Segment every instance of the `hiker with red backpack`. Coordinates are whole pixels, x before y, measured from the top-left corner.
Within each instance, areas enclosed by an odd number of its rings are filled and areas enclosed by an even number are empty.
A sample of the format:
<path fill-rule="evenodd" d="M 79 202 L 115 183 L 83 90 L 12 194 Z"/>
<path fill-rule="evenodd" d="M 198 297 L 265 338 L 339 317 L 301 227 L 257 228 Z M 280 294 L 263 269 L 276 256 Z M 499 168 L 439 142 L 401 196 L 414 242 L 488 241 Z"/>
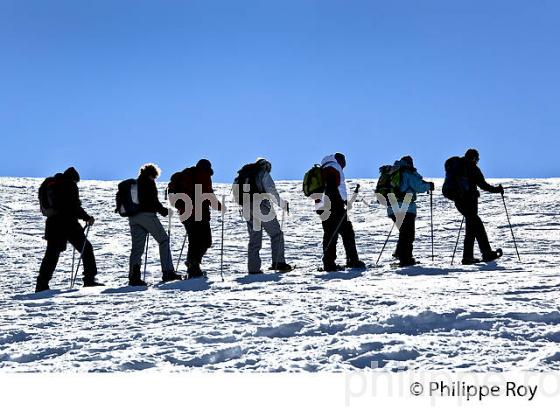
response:
<path fill-rule="evenodd" d="M 414 166 L 413 158 L 409 156 L 405 156 L 390 166 L 382 166 L 380 169 L 380 177 L 377 184 L 376 190 L 376 194 L 381 195 L 383 199 L 379 198 L 387 207 L 387 212 L 388 216 L 399 229 L 399 237 L 396 249 L 393 256 L 399 260 L 399 267 L 413 266 L 417 263 L 413 256 L 413 245 L 415 238 L 415 224 L 417 213 L 416 196 L 418 193 L 433 192 L 434 188 L 434 183 L 424 181 L 422 176 L 419 174 Z"/>
<path fill-rule="evenodd" d="M 202 159 L 197 162 L 196 166 L 187 168 L 172 175 L 168 188 L 169 194 L 186 194 L 188 204 L 182 199 L 171 200 L 178 211 L 181 221 L 185 227 L 188 240 L 188 246 L 186 264 L 189 279 L 205 276 L 201 268 L 202 259 L 212 244 L 212 236 L 210 224 L 211 216 L 210 207 L 221 212 L 223 206 L 214 193 L 211 176 L 214 174 L 211 162 L 206 159 Z"/>
<path fill-rule="evenodd" d="M 502 249 L 492 250 L 484 225 L 478 214 L 478 199 L 480 195 L 478 188 L 491 193 L 499 193 L 503 195 L 504 191 L 502 185 L 494 186 L 487 183 L 483 174 L 478 165 L 480 158 L 477 149 L 468 149 L 463 157 L 450 157 L 445 164 L 446 177 L 443 187 L 443 195 L 454 202 L 457 209 L 463 216 L 466 226 L 462 264 L 469 265 L 479 263 L 480 259 L 474 257 L 474 246 L 475 238 L 478 243 L 484 262 L 489 262 L 497 259 L 502 256 Z"/>
<path fill-rule="evenodd" d="M 273 203 L 285 210 L 289 209 L 288 202 L 281 198 L 270 174 L 272 167 L 271 163 L 263 158 L 259 158 L 256 162 L 244 165 L 239 171 L 233 186 L 233 194 L 238 204 L 242 206 L 243 217 L 246 221 L 249 235 L 248 254 L 248 274 L 262 274 L 261 265 L 260 250 L 262 246 L 262 229 L 270 236 L 272 251 L 272 263 L 270 270 L 281 272 L 287 272 L 292 270 L 292 266 L 286 263 L 285 257 L 284 234 L 276 216 Z"/>
<path fill-rule="evenodd" d="M 74 167 L 70 167 L 62 173 L 59 173 L 52 177 L 46 178 L 39 188 L 39 200 L 42 214 L 47 217 L 45 228 L 45 238 L 47 242 L 46 252 L 42 261 L 36 283 L 36 292 L 49 290 L 49 283 L 56 268 L 60 255 L 66 248 L 69 241 L 81 254 L 84 269 L 83 274 L 84 287 L 103 286 L 95 280 L 97 269 L 92 245 L 87 239 L 82 226 L 79 221 L 80 219 L 85 221 L 88 227 L 94 224 L 94 218 L 88 215 L 82 206 L 79 196 L 79 190 L 77 185 L 81 177 Z"/>

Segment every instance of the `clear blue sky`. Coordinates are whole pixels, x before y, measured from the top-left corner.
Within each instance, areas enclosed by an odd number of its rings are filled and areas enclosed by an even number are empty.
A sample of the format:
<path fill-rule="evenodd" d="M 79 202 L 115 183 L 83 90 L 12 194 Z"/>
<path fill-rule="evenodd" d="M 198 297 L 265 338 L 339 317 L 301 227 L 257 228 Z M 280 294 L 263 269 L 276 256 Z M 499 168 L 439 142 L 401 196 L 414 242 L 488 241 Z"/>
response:
<path fill-rule="evenodd" d="M 2 140 L 0 176 L 45 176 L 74 164 L 85 179 L 122 179 L 135 175 L 140 164 L 152 161 L 164 168 L 163 178 L 205 156 L 214 163 L 216 181 L 231 181 L 240 165 L 263 155 L 271 160 L 276 179 L 300 179 L 307 168 L 330 152 L 346 152 L 350 177 L 377 177 L 378 166 L 411 153 L 422 175 L 442 176 L 444 159 L 472 146 L 480 149 L 482 167 L 488 177 L 560 177 L 559 153 L 560 111 L 560 2 L 552 0 L 445 0 L 401 1 L 319 0 L 237 1 L 0 0 L 0 133 Z"/>

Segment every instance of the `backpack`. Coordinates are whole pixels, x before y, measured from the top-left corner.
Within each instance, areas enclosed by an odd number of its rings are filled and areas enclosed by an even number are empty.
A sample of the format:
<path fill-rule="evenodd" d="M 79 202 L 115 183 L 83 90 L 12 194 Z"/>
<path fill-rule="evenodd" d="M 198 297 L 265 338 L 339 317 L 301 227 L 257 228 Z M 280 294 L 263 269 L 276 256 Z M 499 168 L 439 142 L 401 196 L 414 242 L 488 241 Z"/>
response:
<path fill-rule="evenodd" d="M 183 170 L 184 171 L 177 172 L 172 175 L 168 184 L 167 193 L 170 194 L 184 193 L 190 196 L 194 201 L 195 185 L 195 177 L 196 167 L 191 167 Z M 183 200 L 179 199 L 175 203 L 175 208 L 182 212 L 185 205 Z"/>
<path fill-rule="evenodd" d="M 375 193 L 382 195 L 385 199 L 388 206 L 390 204 L 388 196 L 390 194 L 394 194 L 397 200 L 404 200 L 405 193 L 401 192 L 400 188 L 402 177 L 402 167 L 396 167 L 389 165 L 384 165 L 379 168 L 380 175 L 375 189 Z"/>
<path fill-rule="evenodd" d="M 119 183 L 116 198 L 116 207 L 115 212 L 118 212 L 121 217 L 130 217 L 139 213 L 140 209 L 138 194 L 138 184 L 136 179 L 128 179 Z"/>
<path fill-rule="evenodd" d="M 257 185 L 256 178 L 261 169 L 260 165 L 255 163 L 251 163 L 243 166 L 238 172 L 237 176 L 234 180 L 234 185 L 233 194 L 236 201 L 239 205 L 243 206 L 244 197 L 247 193 L 244 189 L 244 185 L 249 185 L 249 190 L 248 192 L 251 196 L 251 200 L 253 194 L 258 193 L 262 193 Z"/>
<path fill-rule="evenodd" d="M 55 187 L 57 183 L 56 178 L 51 176 L 46 178 L 41 184 L 38 191 L 38 195 L 40 207 L 41 212 L 43 216 L 50 217 L 56 215 L 56 210 L 54 209 L 55 199 Z"/>
<path fill-rule="evenodd" d="M 463 158 L 455 156 L 447 159 L 444 166 L 446 174 L 442 190 L 444 197 L 451 200 L 456 200 L 462 197 L 469 189 L 468 179 L 467 179 L 465 166 Z"/>
<path fill-rule="evenodd" d="M 306 197 L 319 193 L 324 192 L 325 186 L 322 176 L 322 169 L 321 165 L 316 164 L 305 173 L 303 180 L 303 191 Z"/>

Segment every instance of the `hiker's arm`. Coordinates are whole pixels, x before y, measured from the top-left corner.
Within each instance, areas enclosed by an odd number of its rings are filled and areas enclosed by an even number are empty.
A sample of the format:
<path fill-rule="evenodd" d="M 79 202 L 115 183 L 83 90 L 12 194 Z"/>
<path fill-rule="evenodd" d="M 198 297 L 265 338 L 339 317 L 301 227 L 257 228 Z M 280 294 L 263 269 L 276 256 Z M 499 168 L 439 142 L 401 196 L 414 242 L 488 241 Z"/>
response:
<path fill-rule="evenodd" d="M 419 174 L 415 174 L 417 175 L 410 175 L 408 178 L 408 183 L 410 187 L 415 193 L 419 193 L 428 192 L 431 190 L 431 184 L 427 182 L 425 182 Z"/>
<path fill-rule="evenodd" d="M 477 186 L 481 189 L 488 192 L 493 193 L 499 193 L 503 191 L 503 189 L 501 185 L 497 186 L 493 186 L 488 183 L 486 181 L 484 176 L 481 171 L 477 166 L 474 171 L 474 178 Z"/>
<path fill-rule="evenodd" d="M 278 206 L 282 207 L 284 203 L 283 199 L 280 196 L 277 190 L 274 182 L 272 178 L 268 172 L 265 172 L 262 179 L 262 184 L 264 192 L 268 193 L 276 199 Z"/>

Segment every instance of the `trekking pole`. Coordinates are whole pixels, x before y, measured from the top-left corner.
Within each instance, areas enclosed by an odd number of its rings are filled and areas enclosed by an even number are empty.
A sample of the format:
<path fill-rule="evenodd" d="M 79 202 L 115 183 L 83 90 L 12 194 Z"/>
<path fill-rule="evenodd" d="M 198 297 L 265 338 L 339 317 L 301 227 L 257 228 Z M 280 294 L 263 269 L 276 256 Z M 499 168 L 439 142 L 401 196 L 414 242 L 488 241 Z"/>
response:
<path fill-rule="evenodd" d="M 324 258 L 325 251 L 328 250 L 332 243 L 334 239 L 338 234 L 338 232 L 342 224 L 347 217 L 348 213 L 348 209 L 350 209 L 352 205 L 355 201 L 357 197 L 360 188 L 360 184 L 357 184 L 352 197 L 348 203 L 347 207 L 337 226 L 326 247 L 323 251 L 323 256 Z"/>
<path fill-rule="evenodd" d="M 223 269 L 224 244 L 224 239 L 225 209 L 224 205 L 225 201 L 225 195 L 223 195 L 222 198 L 222 208 L 221 229 L 221 242 L 220 263 L 220 271 L 222 282 L 224 282 Z"/>
<path fill-rule="evenodd" d="M 521 262 L 521 260 L 520 256 L 516 242 L 516 240 L 511 223 L 507 207 L 506 205 L 504 193 L 502 192 L 501 194 L 508 222 L 512 236 L 517 255 L 520 262 Z"/>
<path fill-rule="evenodd" d="M 433 191 L 430 191 L 430 210 L 431 230 L 431 249 L 432 263 L 434 260 L 434 234 L 433 215 Z"/>
<path fill-rule="evenodd" d="M 463 216 L 457 238 L 456 244 L 454 249 L 452 258 L 451 265 L 453 265 L 454 261 L 455 254 L 457 249 L 460 237 L 460 236 L 465 219 L 465 217 Z"/>
<path fill-rule="evenodd" d="M 376 265 L 377 267 L 380 260 L 386 246 L 389 240 L 395 225 L 394 223 L 393 223 L 390 230 L 388 235 L 387 236 L 381 251 L 378 258 L 376 262 Z"/>
<path fill-rule="evenodd" d="M 179 257 L 177 261 L 176 268 L 176 273 L 179 269 L 179 267 L 182 256 L 187 239 L 187 233 L 185 233 L 184 239 L 180 252 Z"/>
<path fill-rule="evenodd" d="M 75 273 L 73 270 L 72 275 L 72 276 L 70 284 L 70 289 L 72 289 L 75 283 L 75 281 L 77 277 L 83 255 L 87 242 L 87 238 L 89 233 L 90 227 L 90 225 L 86 225 L 86 231 L 83 245 L 80 254 L 80 258 L 79 256 L 77 267 Z"/>
<path fill-rule="evenodd" d="M 143 280 L 145 283 L 147 265 L 148 251 L 149 244 L 149 240 L 150 234 L 148 233 L 146 237 L 145 254 L 144 267 L 143 276 Z"/>
<path fill-rule="evenodd" d="M 70 277 L 69 280 L 71 284 L 73 276 L 75 264 L 75 257 L 76 249 L 77 248 L 73 247 L 72 260 L 72 266 L 70 274 Z M 87 225 L 83 227 L 84 232 L 87 226 Z"/>

